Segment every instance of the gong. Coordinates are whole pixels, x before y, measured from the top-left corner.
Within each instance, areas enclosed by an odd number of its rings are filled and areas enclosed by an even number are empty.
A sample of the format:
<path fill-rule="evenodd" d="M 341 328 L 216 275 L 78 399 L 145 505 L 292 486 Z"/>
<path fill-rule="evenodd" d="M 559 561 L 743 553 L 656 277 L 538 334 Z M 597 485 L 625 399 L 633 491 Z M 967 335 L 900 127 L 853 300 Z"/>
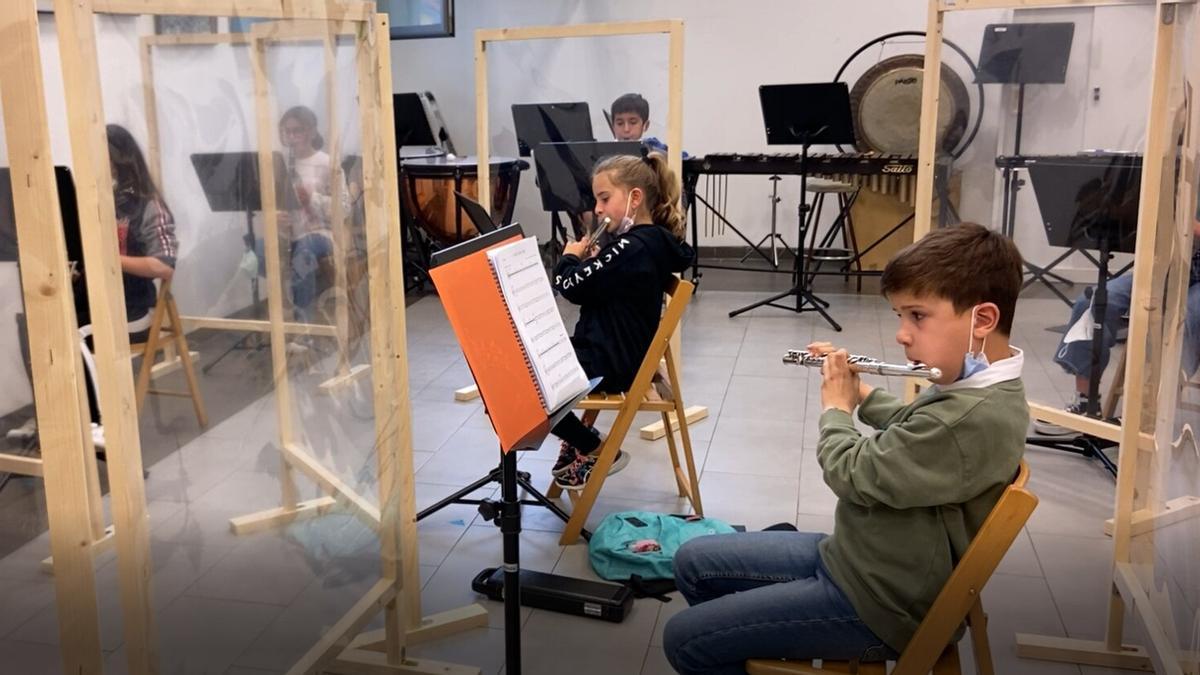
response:
<path fill-rule="evenodd" d="M 917 154 L 919 138 L 924 59 L 920 54 L 904 54 L 882 60 L 866 71 L 855 83 L 851 91 L 851 106 L 857 139 L 856 146 L 860 152 L 872 151 L 885 154 Z M 951 153 L 962 140 L 967 128 L 970 103 L 967 88 L 955 72 L 942 64 L 937 125 L 938 150 L 942 153 Z"/>

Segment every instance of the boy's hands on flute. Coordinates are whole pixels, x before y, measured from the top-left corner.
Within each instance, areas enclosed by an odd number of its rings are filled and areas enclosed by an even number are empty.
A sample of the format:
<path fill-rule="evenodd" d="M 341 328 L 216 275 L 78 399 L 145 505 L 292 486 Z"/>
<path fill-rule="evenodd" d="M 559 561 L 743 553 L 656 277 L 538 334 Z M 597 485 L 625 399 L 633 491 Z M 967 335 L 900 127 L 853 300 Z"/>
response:
<path fill-rule="evenodd" d="M 823 411 L 835 408 L 851 413 L 875 388 L 861 381 L 857 372 L 853 371 L 848 362 L 848 353 L 843 349 L 836 349 L 830 342 L 813 342 L 808 345 L 807 349 L 812 356 L 826 357 L 821 370 L 823 377 L 821 393 Z"/>

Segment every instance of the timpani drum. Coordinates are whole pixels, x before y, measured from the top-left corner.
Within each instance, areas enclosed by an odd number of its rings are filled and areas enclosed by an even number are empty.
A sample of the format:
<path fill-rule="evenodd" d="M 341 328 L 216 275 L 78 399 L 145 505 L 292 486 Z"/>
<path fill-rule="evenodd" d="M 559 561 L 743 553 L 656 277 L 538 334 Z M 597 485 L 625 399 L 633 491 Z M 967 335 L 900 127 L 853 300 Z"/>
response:
<path fill-rule="evenodd" d="M 472 156 L 456 157 L 447 155 L 421 158 L 401 159 L 399 176 L 402 201 L 406 219 L 424 232 L 431 241 L 443 245 L 452 245 L 477 236 L 478 231 L 462 209 L 456 208 L 455 190 L 474 199 L 478 199 L 478 172 L 476 158 Z M 503 223 L 510 222 L 521 171 L 530 167 L 527 161 L 504 157 L 492 157 L 490 161 L 492 214 L 501 214 Z"/>

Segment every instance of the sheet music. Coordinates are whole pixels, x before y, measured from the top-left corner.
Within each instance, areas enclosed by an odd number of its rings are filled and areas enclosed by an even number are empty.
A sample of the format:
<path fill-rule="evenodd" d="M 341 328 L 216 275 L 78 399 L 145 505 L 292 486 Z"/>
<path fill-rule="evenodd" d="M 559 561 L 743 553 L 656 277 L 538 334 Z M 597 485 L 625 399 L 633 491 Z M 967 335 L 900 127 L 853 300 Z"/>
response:
<path fill-rule="evenodd" d="M 538 250 L 536 237 L 529 237 L 517 242 L 489 250 L 487 254 L 495 273 L 518 334 L 532 368 L 548 413 L 552 412 L 588 388 L 587 378 L 577 358 L 560 314 Z"/>

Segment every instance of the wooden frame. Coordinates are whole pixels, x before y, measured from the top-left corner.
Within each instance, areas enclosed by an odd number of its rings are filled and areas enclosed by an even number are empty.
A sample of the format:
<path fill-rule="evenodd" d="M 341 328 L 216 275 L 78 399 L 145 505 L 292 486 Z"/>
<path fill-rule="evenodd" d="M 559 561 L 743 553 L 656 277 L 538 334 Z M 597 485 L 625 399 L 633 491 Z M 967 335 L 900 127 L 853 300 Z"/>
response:
<path fill-rule="evenodd" d="M 1160 408 L 1157 423 L 1143 406 L 1145 389 L 1154 389 L 1152 396 L 1162 400 L 1178 374 L 1164 368 L 1165 378 L 1155 367 L 1147 374 L 1147 340 L 1131 340 L 1127 347 L 1125 382 L 1134 383 L 1125 393 L 1120 428 L 1078 416 L 1052 414 L 1032 406 L 1036 417 L 1054 417 L 1056 422 L 1120 441 L 1120 454 L 1112 532 L 1114 539 L 1114 580 L 1110 597 L 1105 640 L 1100 642 L 1017 634 L 1018 653 L 1025 657 L 1147 670 L 1154 666 L 1161 673 L 1182 673 L 1178 654 L 1170 653 L 1170 642 L 1134 570 L 1132 550 L 1134 533 L 1199 515 L 1192 502 L 1163 504 L 1158 482 L 1162 478 L 1150 469 L 1169 455 L 1174 411 Z M 1172 61 L 1176 46 L 1176 16 L 1181 0 L 929 0 L 920 133 L 917 196 L 914 238 L 926 235 L 930 229 L 942 28 L 947 10 L 1155 4 L 1156 27 L 1140 200 L 1129 335 L 1148 335 L 1162 318 L 1162 308 L 1153 297 L 1162 286 L 1172 254 L 1158 223 L 1181 228 L 1169 212 L 1174 185 L 1164 185 L 1165 169 L 1174 165 L 1169 146 L 1177 132 L 1186 130 L 1188 154 L 1183 163 L 1185 180 L 1195 173 L 1191 164 L 1197 148 L 1196 101 L 1191 101 L 1190 120 L 1179 120 L 1171 107 Z M 1149 650 L 1122 644 L 1123 616 L 1127 601 L 1145 629 L 1150 639 Z M 1180 300 L 1177 288 L 1167 302 L 1167 325 L 1178 318 Z M 1178 362 L 1180 345 L 1168 344 L 1167 358 Z M 1194 198 L 1194 193 L 1181 189 L 1179 199 Z M 1191 209 L 1184 203 L 1180 212 L 1190 219 Z M 1156 431 L 1151 435 L 1144 430 L 1151 425 Z M 1183 256 L 1176 246 L 1174 258 Z"/>
<path fill-rule="evenodd" d="M 677 18 L 651 21 L 543 26 L 497 29 L 480 29 L 475 31 L 476 141 L 477 169 L 479 202 L 490 212 L 491 206 L 489 128 L 488 109 L 487 44 L 491 43 L 533 40 L 665 34 L 669 36 L 667 131 L 668 165 L 682 180 L 683 58 L 683 21 Z M 658 421 L 640 428 L 641 438 L 655 440 L 666 435 L 664 422 Z M 692 406 L 687 409 L 685 417 L 690 422 L 700 421 L 708 416 L 707 406 Z M 455 401 L 470 401 L 479 396 L 472 385 L 455 391 Z M 681 335 L 677 332 L 670 345 L 677 356 L 681 354 Z"/>
<path fill-rule="evenodd" d="M 345 262 L 348 240 L 346 214 L 341 213 L 342 204 L 338 194 L 344 190 L 341 164 L 335 161 L 332 168 L 331 187 L 333 191 L 331 198 L 334 241 L 335 283 L 334 289 L 335 317 L 333 325 L 308 323 L 284 322 L 284 333 L 336 337 L 338 345 L 337 373 L 319 387 L 321 392 L 330 393 L 348 386 L 368 372 L 366 364 L 351 367 L 349 363 L 349 341 L 348 280 Z M 142 37 L 139 50 L 143 76 L 143 91 L 147 129 L 147 155 L 152 175 L 158 183 L 162 185 L 160 135 L 154 85 L 153 53 L 156 48 L 180 46 L 253 45 L 254 37 L 252 33 L 211 33 L 155 35 Z M 335 88 L 336 84 L 335 43 L 337 36 L 352 36 L 350 24 L 342 24 L 337 35 L 320 33 L 324 27 L 308 23 L 307 27 L 297 26 L 293 21 L 285 34 L 276 26 L 273 38 L 282 41 L 320 41 L 325 45 L 326 53 L 324 74 L 327 85 L 326 115 L 330 156 L 339 159 L 339 136 L 337 126 Z M 243 332 L 271 332 L 271 320 L 218 318 L 194 316 L 181 316 L 182 324 L 187 331 L 202 328 Z M 282 287 L 267 281 L 268 303 L 271 293 Z"/>
<path fill-rule="evenodd" d="M 76 319 L 70 291 L 66 251 L 53 167 L 38 35 L 37 9 L 31 2 L 0 4 L 0 27 L 9 40 L 0 56 L 5 132 L 11 169 L 13 202 L 19 244 L 18 253 L 28 327 L 33 386 L 42 450 L 42 460 L 4 457 L 4 469 L 44 476 L 51 546 L 60 568 L 54 580 L 62 663 L 65 672 L 100 673 L 103 667 L 94 567 L 95 547 L 89 544 L 104 533 L 95 456 L 90 435 Z M 140 559 L 128 553 L 148 550 L 148 530 L 134 527 L 123 535 L 121 579 L 131 667 L 151 662 L 154 642 L 147 589 L 131 589 L 125 584 L 131 563 Z M 113 494 L 138 499 L 138 488 L 121 479 L 113 485 Z M 131 504 L 117 515 L 126 517 L 140 505 Z M 129 541 L 140 534 L 140 542 Z"/>
<path fill-rule="evenodd" d="M 101 406 L 109 433 L 114 516 L 131 672 L 157 672 L 158 667 L 148 583 L 150 577 L 148 536 L 131 372 L 121 373 L 114 355 L 129 352 L 128 338 L 119 318 L 124 316 L 119 266 L 115 264 L 116 232 L 111 192 L 96 187 L 111 183 L 95 52 L 94 16 L 97 11 L 118 14 L 246 15 L 295 20 L 285 24 L 256 24 L 251 36 L 259 139 L 272 138 L 265 67 L 262 55 L 269 40 L 322 38 L 331 46 L 337 30 L 353 34 L 357 50 L 357 87 L 363 131 L 364 190 L 372 311 L 371 354 L 375 372 L 375 406 L 380 488 L 380 507 L 341 484 L 292 438 L 289 384 L 282 343 L 288 326 L 282 318 L 274 191 L 265 189 L 262 196 L 267 226 L 268 280 L 276 292 L 268 297 L 281 443 L 284 450 L 283 507 L 251 524 L 279 523 L 331 507 L 338 499 L 376 526 L 381 541 L 382 579 L 292 668 L 292 672 L 398 673 L 478 673 L 477 669 L 406 658 L 406 644 L 486 623 L 486 612 L 477 605 L 429 619 L 421 618 L 406 363 L 403 296 L 401 251 L 396 237 L 398 205 L 394 162 L 388 160 L 395 136 L 381 118 L 391 119 L 390 57 L 386 16 L 372 14 L 373 4 L 328 0 L 56 0 L 56 12 L 66 90 L 74 95 L 69 121 L 87 258 L 97 272 L 89 275 L 89 291 L 95 315 L 97 354 L 102 367 Z M 101 672 L 98 629 L 76 619 L 78 612 L 59 601 L 69 672 Z M 74 544 L 82 538 L 66 529 L 58 534 L 63 563 L 69 571 L 76 572 L 92 549 Z M 312 504 L 297 504 L 293 467 L 308 473 L 328 495 Z M 270 144 L 264 141 L 258 151 L 264 186 L 273 184 Z M 77 531 L 88 512 L 66 497 L 52 506 L 67 510 Z M 95 615 L 94 581 L 77 581 L 86 610 Z M 383 634 L 358 634 L 379 611 L 386 616 Z M 43 159 L 38 168 L 53 184 L 47 144 L 42 152 L 21 154 Z M 52 189 L 43 193 L 42 211 L 57 215 Z M 66 261 L 59 228 L 40 228 L 56 238 L 59 261 Z M 22 16 L 25 34 L 36 37 L 36 22 Z M 74 436 L 90 452 L 81 424 Z M 62 424 L 50 424 L 43 433 L 62 432 Z M 55 485 L 84 485 L 77 477 Z M 21 64 L 26 72 L 40 74 L 40 69 Z M 70 358 L 59 361 L 64 369 L 74 363 Z M 57 463 L 46 472 L 64 473 Z M 75 583 L 77 573 L 63 576 Z M 40 93 L 27 99 L 41 102 Z"/>

